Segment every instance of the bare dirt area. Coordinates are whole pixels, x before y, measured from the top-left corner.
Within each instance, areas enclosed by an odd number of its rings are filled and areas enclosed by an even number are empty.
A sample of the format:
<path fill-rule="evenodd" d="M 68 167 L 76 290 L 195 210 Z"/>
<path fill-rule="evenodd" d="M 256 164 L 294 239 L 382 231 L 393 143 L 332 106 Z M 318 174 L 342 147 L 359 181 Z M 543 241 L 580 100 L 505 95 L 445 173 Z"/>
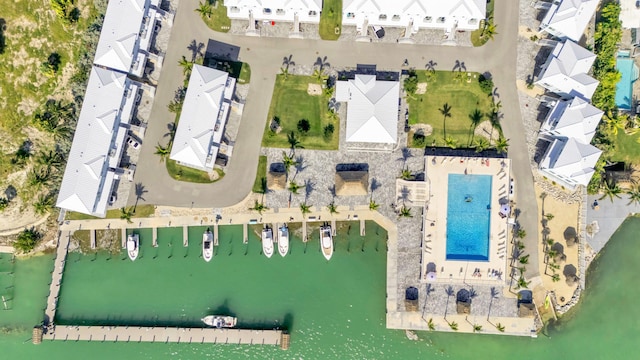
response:
<path fill-rule="evenodd" d="M 314 96 L 318 96 L 322 94 L 322 89 L 321 85 L 317 84 L 309 83 L 308 85 L 307 92 L 309 95 Z"/>

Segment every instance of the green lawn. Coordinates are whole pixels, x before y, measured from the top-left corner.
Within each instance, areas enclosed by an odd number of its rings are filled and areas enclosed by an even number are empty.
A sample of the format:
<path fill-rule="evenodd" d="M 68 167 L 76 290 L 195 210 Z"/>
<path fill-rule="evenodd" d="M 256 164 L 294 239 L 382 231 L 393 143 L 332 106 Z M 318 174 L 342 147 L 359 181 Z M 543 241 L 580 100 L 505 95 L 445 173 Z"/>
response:
<path fill-rule="evenodd" d="M 213 11 L 211 17 L 201 16 L 206 25 L 213 30 L 218 32 L 222 32 L 227 33 L 230 29 L 231 21 L 227 15 L 227 7 L 223 6 L 221 1 L 217 1 L 217 7 L 212 7 Z"/>
<path fill-rule="evenodd" d="M 259 158 L 259 162 L 257 167 L 257 171 L 254 183 L 252 190 L 255 193 L 260 193 L 262 190 L 262 182 L 267 180 L 266 179 L 266 172 L 267 160 L 267 156 L 260 156 Z"/>
<path fill-rule="evenodd" d="M 197 183 L 212 183 L 221 179 L 225 174 L 221 169 L 215 168 L 214 171 L 218 172 L 219 178 L 215 180 L 211 180 L 207 172 L 195 169 L 177 164 L 175 160 L 166 159 L 166 167 L 169 174 L 173 179 L 181 181 Z"/>
<path fill-rule="evenodd" d="M 627 163 L 640 164 L 640 144 L 637 142 L 640 138 L 640 134 L 632 135 L 627 135 L 624 131 L 620 130 L 615 141 L 615 149 L 611 152 L 610 156 L 610 160 L 615 161 L 621 161 Z"/>
<path fill-rule="evenodd" d="M 409 124 L 430 124 L 433 128 L 433 133 L 425 138 L 428 147 L 435 141 L 437 146 L 444 146 L 443 117 L 440 110 L 446 102 L 451 106 L 451 117 L 446 119 L 446 134 L 457 140 L 459 147 L 464 147 L 468 144 L 471 124 L 469 116 L 475 109 L 479 109 L 484 115 L 491 110 L 491 98 L 481 90 L 478 81 L 479 73 L 471 73 L 471 82 L 468 83 L 466 73 L 462 81 L 455 81 L 453 72 L 447 71 L 436 71 L 431 81 L 427 81 L 427 70 L 416 71 L 419 83 L 427 82 L 427 89 L 425 94 L 418 95 L 414 94 L 407 98 L 409 106 Z M 488 120 L 485 115 L 483 121 Z M 411 142 L 411 136 L 408 141 Z"/>
<path fill-rule="evenodd" d="M 471 40 L 472 44 L 476 47 L 484 45 L 489 39 L 485 37 L 486 38 L 481 38 L 483 30 L 482 26 L 485 22 L 481 22 L 480 25 L 481 25 L 479 29 L 472 32 L 471 35 Z M 494 6 L 495 0 L 489 0 L 487 3 L 487 7 L 486 9 L 487 13 L 486 18 L 491 20 L 493 17 Z"/>
<path fill-rule="evenodd" d="M 218 59 L 207 59 L 207 63 L 205 65 L 219 70 L 228 72 L 231 77 L 236 78 L 239 84 L 247 84 L 250 82 L 251 72 L 250 66 L 248 63 Z"/>
<path fill-rule="evenodd" d="M 307 76 L 297 76 L 289 75 L 285 81 L 283 75 L 277 75 L 262 144 L 265 147 L 273 147 L 286 148 L 290 146 L 286 137 L 293 131 L 305 149 L 334 150 L 338 149 L 339 122 L 330 120 L 328 114 L 328 97 L 324 95 L 311 96 L 307 93 L 308 83 L 318 84 L 320 82 L 315 77 Z M 300 119 L 307 119 L 310 124 L 310 129 L 306 135 L 301 134 L 297 129 L 297 125 Z M 277 134 L 270 130 L 271 119 L 275 117 L 279 118 L 282 131 Z M 332 137 L 328 142 L 324 137 L 324 128 L 329 124 L 333 124 L 334 130 Z"/>
<path fill-rule="evenodd" d="M 136 211 L 133 217 L 138 218 L 149 217 L 153 215 L 155 211 L 154 205 L 148 205 L 140 205 L 136 207 Z M 99 219 L 96 217 L 80 213 L 68 211 L 65 217 L 66 220 L 78 220 Z M 121 209 L 114 209 L 112 210 L 108 210 L 105 218 L 114 219 L 120 219 Z"/>
<path fill-rule="evenodd" d="M 319 33 L 322 40 L 337 40 L 341 34 L 342 16 L 342 0 L 324 0 L 323 5 L 323 9 L 320 16 Z M 335 31 L 337 27 L 339 31 Z"/>

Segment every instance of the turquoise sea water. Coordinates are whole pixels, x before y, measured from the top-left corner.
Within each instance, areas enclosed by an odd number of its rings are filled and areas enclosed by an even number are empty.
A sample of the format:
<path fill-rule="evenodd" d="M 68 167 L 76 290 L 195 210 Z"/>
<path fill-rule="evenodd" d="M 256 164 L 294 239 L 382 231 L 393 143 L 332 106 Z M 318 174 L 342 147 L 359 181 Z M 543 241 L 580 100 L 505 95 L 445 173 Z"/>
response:
<path fill-rule="evenodd" d="M 450 260 L 458 260 L 487 261 L 489 256 L 489 237 L 490 221 L 491 191 L 492 175 L 476 175 L 448 174 L 447 216 L 446 258 Z M 499 204 L 495 204 L 496 209 Z"/>
<path fill-rule="evenodd" d="M 410 358 L 493 359 L 531 358 L 562 359 L 608 359 L 633 358 L 638 340 L 640 309 L 635 305 L 640 293 L 636 285 L 636 265 L 640 260 L 640 242 L 634 241 L 640 229 L 640 219 L 627 220 L 589 270 L 584 301 L 558 325 L 536 339 L 470 334 L 446 334 L 419 332 L 419 341 L 409 341 L 402 331 L 384 329 L 385 267 L 384 246 L 374 251 L 386 235 L 368 223 L 366 243 L 359 237 L 358 225 L 354 222 L 349 236 L 339 236 L 337 250 L 330 262 L 324 261 L 317 249 L 318 243 L 316 238 L 305 247 L 299 240 L 293 241 L 291 257 L 266 259 L 261 255 L 258 237 L 252 237 L 246 256 L 241 241 L 225 245 L 221 239 L 221 248 L 208 268 L 200 258 L 197 246 L 189 247 L 187 257 L 180 243 L 169 260 L 168 244 L 159 246 L 156 260 L 152 249 L 143 243 L 144 257 L 133 263 L 104 255 L 71 258 L 60 304 L 61 320 L 78 320 L 87 316 L 101 317 L 110 309 L 122 319 L 145 317 L 157 321 L 152 315 L 172 310 L 172 319 L 187 320 L 217 307 L 227 299 L 229 308 L 245 321 L 288 322 L 292 332 L 292 347 L 289 351 L 257 346 L 64 342 L 46 342 L 40 345 L 31 345 L 29 329 L 42 318 L 52 257 L 44 256 L 18 261 L 15 266 L 14 310 L 0 312 L 2 359 L 29 359 L 40 357 L 50 359 L 163 359 L 249 358 L 260 359 L 391 359 Z M 241 227 L 225 228 L 225 237 L 241 238 Z M 208 286 L 200 287 L 193 284 L 204 279 L 210 282 Z M 131 286 L 127 284 L 128 277 L 141 280 Z M 193 250 L 195 262 L 188 262 Z M 121 289 L 130 289 L 132 293 L 123 294 Z"/>

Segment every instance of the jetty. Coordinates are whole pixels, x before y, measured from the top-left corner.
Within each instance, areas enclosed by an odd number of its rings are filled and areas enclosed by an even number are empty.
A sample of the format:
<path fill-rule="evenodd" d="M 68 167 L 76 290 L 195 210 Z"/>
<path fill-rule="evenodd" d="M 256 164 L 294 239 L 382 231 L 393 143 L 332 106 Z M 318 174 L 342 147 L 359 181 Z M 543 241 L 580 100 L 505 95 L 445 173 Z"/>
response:
<path fill-rule="evenodd" d="M 47 298 L 47 305 L 45 311 L 45 315 L 44 324 L 47 325 L 53 322 L 55 315 L 62 277 L 64 270 L 68 248 L 71 237 L 71 232 L 62 232 L 59 234 L 56 255 L 54 263 L 54 268 L 52 274 L 52 280 L 50 284 L 49 294 Z"/>
<path fill-rule="evenodd" d="M 243 225 L 243 244 L 247 244 L 248 242 L 248 225 L 249 224 L 245 223 Z"/>
<path fill-rule="evenodd" d="M 42 340 L 83 341 L 112 342 L 151 342 L 162 343 L 233 344 L 282 346 L 284 343 L 288 349 L 290 338 L 281 330 L 258 330 L 236 329 L 200 328 L 160 327 L 107 326 L 71 326 L 56 326 L 47 330 L 42 336 Z M 283 342 L 283 337 L 287 338 Z"/>
<path fill-rule="evenodd" d="M 307 232 L 307 223 L 305 218 L 303 218 L 302 225 L 302 238 L 304 243 L 306 243 L 308 241 Z"/>
<path fill-rule="evenodd" d="M 95 249 L 96 247 L 96 230 L 92 230 L 94 229 L 90 230 L 89 229 L 90 235 L 90 247 L 91 249 Z"/>
<path fill-rule="evenodd" d="M 127 235 L 126 228 L 123 227 L 121 230 L 121 247 L 123 248 L 127 247 L 126 246 Z"/>
<path fill-rule="evenodd" d="M 213 231 L 214 241 L 214 246 L 218 246 L 219 244 L 218 234 L 219 232 L 218 225 L 217 221 L 214 225 Z"/>
<path fill-rule="evenodd" d="M 360 235 L 364 237 L 365 235 L 365 224 L 366 224 L 364 219 L 360 219 Z"/>
<path fill-rule="evenodd" d="M 332 219 L 331 222 L 332 236 L 336 236 L 337 235 L 337 231 L 336 220 L 334 219 Z"/>
<path fill-rule="evenodd" d="M 184 225 L 186 226 L 183 226 L 183 245 L 184 247 L 188 247 L 188 226 Z"/>
<path fill-rule="evenodd" d="M 157 227 L 153 227 L 152 230 L 152 243 L 153 247 L 158 247 L 158 231 Z"/>

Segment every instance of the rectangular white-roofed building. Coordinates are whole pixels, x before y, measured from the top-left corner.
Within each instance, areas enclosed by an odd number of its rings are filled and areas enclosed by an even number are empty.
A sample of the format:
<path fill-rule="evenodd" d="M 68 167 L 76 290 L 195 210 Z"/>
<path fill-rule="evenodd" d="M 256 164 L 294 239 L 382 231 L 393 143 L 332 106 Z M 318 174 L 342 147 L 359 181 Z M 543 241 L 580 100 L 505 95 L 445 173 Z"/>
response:
<path fill-rule="evenodd" d="M 475 30 L 479 28 L 480 21 L 486 18 L 486 0 L 450 0 L 446 1 L 438 0 L 343 0 L 342 25 L 355 25 L 359 31 L 370 25 L 375 25 L 393 27 L 412 27 L 414 33 L 422 28 L 443 29 L 447 31 L 458 30 Z"/>
<path fill-rule="evenodd" d="M 76 129 L 58 197 L 56 206 L 68 210 L 101 217 L 105 216 L 108 199 L 110 195 L 124 145 L 127 128 L 119 125 L 129 122 L 140 85 L 132 81 L 123 73 L 96 67 L 92 67 L 82 108 L 77 123 Z"/>
<path fill-rule="evenodd" d="M 580 40 L 589 22 L 594 15 L 598 6 L 599 0 L 562 0 L 552 3 L 541 23 L 540 27 L 540 31 L 544 31 L 561 39 L 570 39 L 576 41 Z"/>
<path fill-rule="evenodd" d="M 579 185 L 586 186 L 595 172 L 594 168 L 602 152 L 601 150 L 589 144 L 582 143 L 572 138 L 566 139 L 558 139 L 554 140 L 545 153 L 539 165 L 539 170 L 546 176 L 568 188 L 573 189 Z"/>
<path fill-rule="evenodd" d="M 551 137 L 560 137 L 573 138 L 583 143 L 590 143 L 596 131 L 596 129 L 603 115 L 603 111 L 588 103 L 586 100 L 577 97 L 571 100 L 558 101 L 550 112 L 542 125 L 540 133 Z"/>
<path fill-rule="evenodd" d="M 566 99 L 578 96 L 582 97 L 586 99 L 590 99 L 595 91 L 599 82 L 587 74 L 596 58 L 596 55 L 567 39 L 564 43 L 558 43 L 546 62 L 542 67 L 540 74 L 536 83 L 550 91 L 553 92 Z"/>
<path fill-rule="evenodd" d="M 273 21 L 294 22 L 296 18 L 300 23 L 319 23 L 322 6 L 322 0 L 224 0 L 224 3 L 227 8 L 227 16 L 231 19 L 240 19 L 247 20 L 252 19 L 258 21 Z"/>
<path fill-rule="evenodd" d="M 127 73 L 131 73 L 137 76 L 142 76 L 146 62 L 156 20 L 161 16 L 157 11 L 158 0 L 110 0 L 105 15 L 103 25 L 94 60 L 94 64 L 121 71 Z"/>
<path fill-rule="evenodd" d="M 336 101 L 347 102 L 346 137 L 346 142 L 394 144 L 397 142 L 400 87 L 398 81 L 383 81 L 377 80 L 375 75 L 356 74 L 354 80 L 338 81 L 336 87 Z"/>
<path fill-rule="evenodd" d="M 205 171 L 212 171 L 224 130 L 235 85 L 235 79 L 228 76 L 228 73 L 199 65 L 194 65 L 187 89 L 169 159 L 176 160 L 179 164 Z"/>
<path fill-rule="evenodd" d="M 620 14 L 619 19 L 622 23 L 623 28 L 631 29 L 640 28 L 640 2 L 637 0 L 620 0 L 620 4 L 621 10 Z"/>

